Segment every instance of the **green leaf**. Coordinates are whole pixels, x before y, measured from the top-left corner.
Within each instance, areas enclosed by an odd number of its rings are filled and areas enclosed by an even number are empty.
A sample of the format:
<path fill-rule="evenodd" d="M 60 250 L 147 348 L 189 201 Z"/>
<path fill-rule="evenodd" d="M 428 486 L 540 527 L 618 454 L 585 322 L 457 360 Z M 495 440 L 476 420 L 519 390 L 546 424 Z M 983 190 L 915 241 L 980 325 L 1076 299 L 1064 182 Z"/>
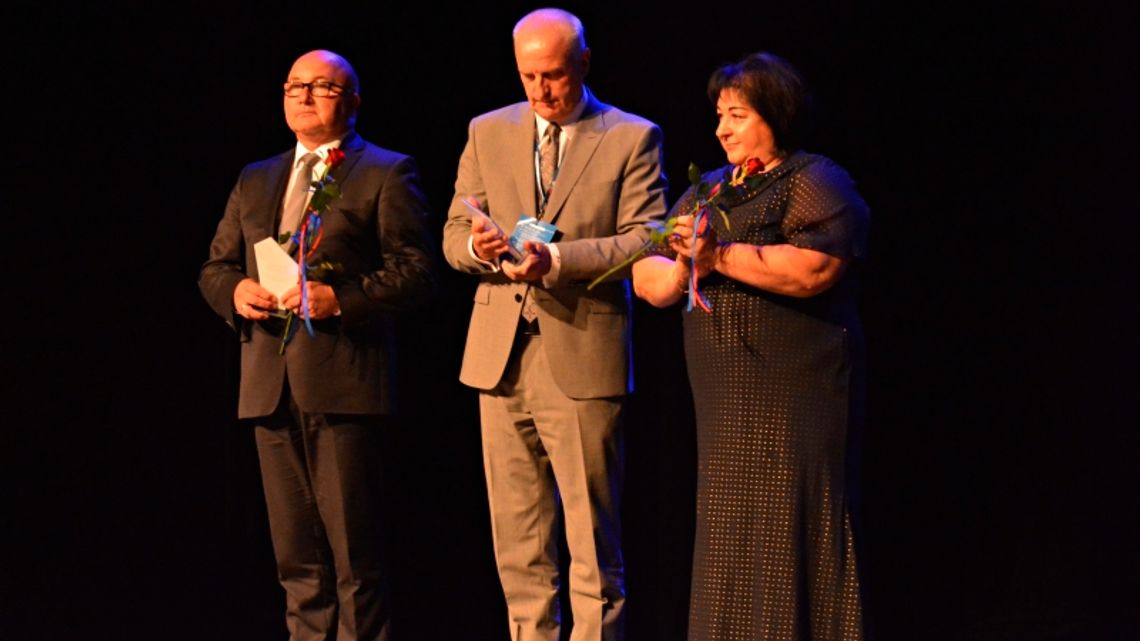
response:
<path fill-rule="evenodd" d="M 663 246 L 667 244 L 669 237 L 673 235 L 675 226 L 677 221 L 677 217 L 669 217 L 665 222 L 657 221 L 652 221 L 647 224 L 650 230 L 649 242 L 650 246 Z"/>
<path fill-rule="evenodd" d="M 688 177 L 691 184 L 695 187 L 700 184 L 701 172 L 697 165 L 694 163 L 690 162 L 688 169 Z"/>
<path fill-rule="evenodd" d="M 342 273 L 344 270 L 343 264 L 326 261 L 322 261 L 308 267 L 308 274 L 311 279 L 320 282 L 327 282 L 330 275 Z"/>
<path fill-rule="evenodd" d="M 716 203 L 717 210 L 720 214 L 725 225 L 726 229 L 731 231 L 731 227 L 728 214 L 730 210 L 725 204 L 721 203 Z"/>

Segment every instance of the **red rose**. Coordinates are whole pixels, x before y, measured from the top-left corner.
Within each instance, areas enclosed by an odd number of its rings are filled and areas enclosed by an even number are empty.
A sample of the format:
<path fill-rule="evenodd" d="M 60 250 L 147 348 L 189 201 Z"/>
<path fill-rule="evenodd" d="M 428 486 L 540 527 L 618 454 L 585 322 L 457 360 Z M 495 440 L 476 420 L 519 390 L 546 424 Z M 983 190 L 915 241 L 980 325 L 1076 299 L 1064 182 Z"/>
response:
<path fill-rule="evenodd" d="M 749 176 L 758 173 L 763 170 L 764 164 L 760 159 L 753 157 L 746 159 L 744 166 L 744 175 Z"/>
<path fill-rule="evenodd" d="M 328 150 L 324 163 L 329 170 L 331 170 L 338 166 L 345 158 L 345 153 L 338 148 L 333 148 Z"/>

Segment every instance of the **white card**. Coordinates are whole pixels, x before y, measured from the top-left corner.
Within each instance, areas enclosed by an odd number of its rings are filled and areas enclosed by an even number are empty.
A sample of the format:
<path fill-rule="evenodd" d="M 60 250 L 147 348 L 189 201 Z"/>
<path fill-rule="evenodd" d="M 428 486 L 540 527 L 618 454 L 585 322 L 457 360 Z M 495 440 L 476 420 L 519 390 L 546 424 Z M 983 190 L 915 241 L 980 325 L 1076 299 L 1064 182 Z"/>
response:
<path fill-rule="evenodd" d="M 268 237 L 254 245 L 255 257 L 258 270 L 260 284 L 278 298 L 278 309 L 284 309 L 280 302 L 285 292 L 292 287 L 298 284 L 298 264 L 285 252 L 274 238 Z"/>

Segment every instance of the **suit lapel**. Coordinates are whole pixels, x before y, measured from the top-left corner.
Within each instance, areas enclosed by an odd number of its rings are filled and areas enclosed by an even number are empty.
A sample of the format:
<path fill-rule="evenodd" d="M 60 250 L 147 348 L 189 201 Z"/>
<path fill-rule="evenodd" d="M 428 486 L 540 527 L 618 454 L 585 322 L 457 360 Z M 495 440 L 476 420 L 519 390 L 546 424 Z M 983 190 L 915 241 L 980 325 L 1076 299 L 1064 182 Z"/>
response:
<path fill-rule="evenodd" d="M 363 139 L 353 131 L 344 139 L 339 147 L 345 154 L 344 160 L 332 172 L 332 178 L 339 185 L 343 185 L 345 177 L 349 174 L 356 163 L 360 160 L 365 144 Z"/>
<path fill-rule="evenodd" d="M 576 125 L 573 139 L 570 140 L 557 176 L 544 217 L 545 221 L 553 223 L 558 217 L 572 190 L 581 177 L 604 136 L 606 129 L 605 117 L 607 112 L 594 98 L 590 103 Z"/>
<path fill-rule="evenodd" d="M 269 180 L 274 184 L 273 189 L 267 191 L 260 197 L 265 199 L 252 211 L 262 212 L 257 217 L 257 226 L 262 235 L 258 238 L 270 237 L 276 240 L 278 236 L 278 230 L 281 220 L 284 193 L 290 177 L 295 152 L 291 150 L 280 155 L 271 167 Z"/>
<path fill-rule="evenodd" d="M 517 130 L 514 135 L 508 136 L 506 153 L 523 212 L 499 212 L 501 225 L 507 230 L 512 229 L 518 218 L 503 220 L 503 216 L 517 217 L 520 213 L 533 217 L 536 213 L 536 182 L 534 162 L 534 147 L 536 126 L 534 113 L 529 106 L 519 110 L 519 119 L 512 124 Z"/>

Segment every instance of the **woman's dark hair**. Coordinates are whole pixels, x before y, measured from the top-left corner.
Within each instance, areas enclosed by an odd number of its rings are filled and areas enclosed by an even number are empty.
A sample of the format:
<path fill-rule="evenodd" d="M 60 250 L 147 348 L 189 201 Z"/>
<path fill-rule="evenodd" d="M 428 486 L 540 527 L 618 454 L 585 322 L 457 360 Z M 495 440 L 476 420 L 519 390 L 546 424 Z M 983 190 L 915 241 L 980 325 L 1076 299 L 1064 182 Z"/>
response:
<path fill-rule="evenodd" d="M 737 62 L 720 67 L 710 77 L 707 90 L 710 101 L 715 105 L 722 91 L 729 89 L 737 91 L 760 115 L 772 130 L 777 148 L 784 153 L 789 153 L 803 146 L 810 125 L 812 104 L 811 97 L 800 74 L 790 63 L 775 55 L 765 52 L 759 52 L 750 55 Z"/>

